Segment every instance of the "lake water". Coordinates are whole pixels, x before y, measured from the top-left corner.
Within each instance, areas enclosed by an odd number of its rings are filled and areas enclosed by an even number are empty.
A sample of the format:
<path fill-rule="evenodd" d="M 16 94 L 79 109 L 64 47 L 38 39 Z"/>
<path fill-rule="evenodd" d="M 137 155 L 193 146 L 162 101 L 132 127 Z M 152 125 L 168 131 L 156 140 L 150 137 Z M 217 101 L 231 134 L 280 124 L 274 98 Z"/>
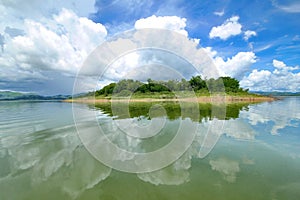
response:
<path fill-rule="evenodd" d="M 127 199 L 247 199 L 300 200 L 300 97 L 288 97 L 279 101 L 254 104 L 234 104 L 216 107 L 208 104 L 198 104 L 196 109 L 188 105 L 184 106 L 174 103 L 133 103 L 128 106 L 121 105 L 100 104 L 95 107 L 81 104 L 74 104 L 74 108 L 77 112 L 77 132 L 72 113 L 72 104 L 57 102 L 0 102 L 0 200 L 27 199 L 102 199 L 106 200 Z M 141 154 L 162 149 L 176 140 L 181 126 L 183 134 L 177 145 L 188 144 L 188 149 L 171 148 L 165 153 L 147 163 L 156 167 L 162 164 L 175 154 L 180 156 L 178 160 L 163 168 L 152 172 L 134 173 L 123 172 L 106 166 L 116 162 L 102 164 L 88 144 L 100 144 L 90 125 L 91 121 L 96 121 L 106 137 L 116 146 L 127 151 Z M 132 163 L 129 157 L 121 157 L 116 163 L 120 170 L 129 171 Z M 116 158 L 109 149 L 100 152 L 107 157 Z M 131 125 L 137 125 L 134 132 Z M 184 151 L 178 154 L 173 152 Z M 137 168 L 140 172 L 144 169 Z"/>

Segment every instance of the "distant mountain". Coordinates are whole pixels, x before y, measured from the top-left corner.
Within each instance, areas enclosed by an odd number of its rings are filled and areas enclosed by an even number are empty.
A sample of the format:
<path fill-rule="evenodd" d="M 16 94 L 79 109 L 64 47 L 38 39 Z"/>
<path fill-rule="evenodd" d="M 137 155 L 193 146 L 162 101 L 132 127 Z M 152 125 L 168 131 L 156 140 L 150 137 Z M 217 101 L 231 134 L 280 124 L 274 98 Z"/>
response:
<path fill-rule="evenodd" d="M 71 97 L 71 95 L 63 95 L 47 96 L 43 96 L 31 93 L 26 93 L 10 91 L 0 91 L 0 101 L 9 100 L 62 100 L 67 99 Z"/>
<path fill-rule="evenodd" d="M 261 92 L 257 91 L 259 92 L 250 92 L 253 93 L 267 96 L 300 96 L 300 92 L 295 93 L 291 92 Z"/>

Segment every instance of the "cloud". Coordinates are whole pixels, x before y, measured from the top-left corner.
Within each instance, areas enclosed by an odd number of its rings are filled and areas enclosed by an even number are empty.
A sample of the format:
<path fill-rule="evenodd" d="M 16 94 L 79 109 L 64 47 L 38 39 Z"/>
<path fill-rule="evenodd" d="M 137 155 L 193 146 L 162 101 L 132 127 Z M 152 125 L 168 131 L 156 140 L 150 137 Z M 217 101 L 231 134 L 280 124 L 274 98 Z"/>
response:
<path fill-rule="evenodd" d="M 6 8 L 6 12 L 4 12 L 4 14 L 8 14 L 10 13 L 15 15 L 13 16 L 20 16 L 24 18 L 36 19 L 38 17 L 43 17 L 47 16 L 49 17 L 53 14 L 51 13 L 59 12 L 62 8 L 66 8 L 67 9 L 72 10 L 78 14 L 79 16 L 83 16 L 87 17 L 89 14 L 95 10 L 94 8 L 95 0 L 76 0 L 62 1 L 56 0 L 41 2 L 43 1 L 33 0 L 29 1 L 31 2 L 19 0 L 7 0 L 5 1 L 1 1 L 0 6 L 2 6 Z"/>
<path fill-rule="evenodd" d="M 248 30 L 244 32 L 244 40 L 246 40 L 247 41 L 250 37 L 255 36 L 258 34 L 254 31 Z"/>
<path fill-rule="evenodd" d="M 268 44 L 261 46 L 255 49 L 255 52 L 259 52 L 267 50 L 271 48 L 274 44 Z"/>
<path fill-rule="evenodd" d="M 275 58 L 273 61 L 273 66 L 278 69 L 284 71 L 291 71 L 299 69 L 299 68 L 298 66 L 294 67 L 288 67 L 284 62 L 276 60 Z"/>
<path fill-rule="evenodd" d="M 6 1 L 0 1 L 0 33 L 4 31 L 7 26 L 14 29 L 18 29 L 22 31 L 24 28 L 24 21 L 29 19 L 31 20 L 43 22 L 52 17 L 53 14 L 58 14 L 63 7 L 68 10 L 72 10 L 77 15 L 81 17 L 88 17 L 90 13 L 94 11 L 94 7 L 95 1 L 93 0 L 75 0 L 63 1 L 57 0 L 45 1 L 31 0 L 30 2 L 26 1 L 18 0 L 8 0 Z"/>
<path fill-rule="evenodd" d="M 230 183 L 234 183 L 236 180 L 236 175 L 239 171 L 240 172 L 239 162 L 225 158 L 219 158 L 215 160 L 210 160 L 209 163 L 211 166 L 212 170 L 218 171 L 218 172 L 222 174 L 223 178 L 228 182 Z"/>
<path fill-rule="evenodd" d="M 273 66 L 279 69 L 283 69 L 287 66 L 286 65 L 284 62 L 276 60 L 273 60 Z"/>
<path fill-rule="evenodd" d="M 256 132 L 246 123 L 243 120 L 239 119 L 229 119 L 231 120 L 226 120 L 224 126 L 224 134 L 225 132 L 226 136 L 231 137 L 236 139 L 245 140 L 254 140 L 255 138 Z"/>
<path fill-rule="evenodd" d="M 0 77 L 2 80 L 15 81 L 19 81 L 27 79 L 39 79 L 47 76 L 49 70 L 63 73 L 74 76 L 88 55 L 95 47 L 103 42 L 107 34 L 106 28 L 101 24 L 92 22 L 92 21 L 84 17 L 79 17 L 73 12 L 66 9 L 62 9 L 61 12 L 47 19 L 43 19 L 43 22 L 29 19 L 25 19 L 23 27 L 24 29 L 22 34 L 13 35 L 5 33 L 5 43 L 2 54 L 0 56 L 1 63 L 0 68 L 1 73 Z M 15 33 L 15 29 L 10 28 L 9 30 Z"/>
<path fill-rule="evenodd" d="M 136 29 L 149 28 L 157 28 L 166 29 L 170 30 L 175 31 L 182 34 L 186 36 L 188 36 L 188 32 L 185 30 L 186 24 L 186 18 L 181 18 L 177 16 L 158 16 L 152 15 L 151 17 L 145 18 L 140 19 L 136 21 L 134 26 L 135 26 Z"/>
<path fill-rule="evenodd" d="M 288 103 L 284 100 L 274 102 L 271 104 L 261 104 L 254 106 L 249 107 L 249 110 L 240 112 L 240 117 L 249 121 L 247 124 L 251 124 L 251 125 L 255 126 L 259 124 L 265 124 L 265 126 L 272 135 L 276 135 L 281 133 L 281 129 L 294 126 L 296 121 L 300 122 L 300 108 L 297 104 L 297 101 L 293 101 L 287 98 Z"/>
<path fill-rule="evenodd" d="M 198 132 L 197 131 L 197 135 L 194 140 L 193 146 L 193 150 L 199 158 L 203 158 L 210 153 L 213 148 L 217 143 L 219 139 L 222 135 L 239 140 L 255 140 L 256 131 L 247 123 L 242 119 L 238 119 L 220 120 L 215 118 L 208 121 L 203 119 L 199 125 L 199 130 L 202 130 Z"/>
<path fill-rule="evenodd" d="M 1 33 L 0 36 L 0 42 L 1 52 L 3 52 L 4 41 L 4 37 Z"/>
<path fill-rule="evenodd" d="M 273 6 L 274 6 L 286 12 L 291 13 L 300 13 L 300 3 L 298 2 L 294 2 L 290 4 L 286 5 L 281 4 L 277 4 L 279 3 L 275 0 L 272 1 Z"/>
<path fill-rule="evenodd" d="M 221 17 L 222 16 L 225 14 L 224 8 L 222 11 L 215 11 L 213 14 Z"/>
<path fill-rule="evenodd" d="M 256 62 L 256 57 L 254 53 L 252 52 L 240 52 L 231 58 L 227 58 L 227 59 L 225 62 L 221 57 L 217 57 L 214 59 L 216 67 L 222 72 L 220 73 L 224 75 L 222 76 L 229 76 L 233 77 L 238 78 L 244 75 L 244 73 L 248 71 L 250 66 Z"/>
<path fill-rule="evenodd" d="M 295 92 L 299 91 L 300 85 L 300 72 L 296 73 L 293 73 L 293 71 L 299 69 L 298 65 L 294 67 L 288 66 L 283 62 L 277 60 L 273 60 L 273 67 L 276 68 L 272 71 L 266 70 L 260 70 L 254 69 L 249 75 L 244 77 L 241 81 L 240 83 L 243 88 L 248 88 L 253 91 L 266 91 Z"/>
<path fill-rule="evenodd" d="M 86 18 L 90 13 L 94 11 L 94 0 L 80 0 L 60 1 L 56 0 L 43 2 L 35 0 L 29 2 L 19 0 L 0 1 L 0 33 L 1 37 L 0 42 L 0 86 L 3 88 L 21 90 L 33 90 L 41 94 L 53 94 L 49 81 L 53 82 L 60 82 L 61 89 L 56 88 L 54 92 L 63 93 L 72 89 L 66 82 L 70 83 L 70 75 L 74 76 L 80 63 L 89 52 L 92 46 L 100 45 L 96 38 L 102 37 L 101 42 L 104 39 L 102 34 L 97 35 L 91 27 L 91 24 L 98 24 L 91 21 Z M 55 16 L 62 16 L 62 8 L 73 15 L 69 21 L 73 21 L 73 31 L 70 27 L 66 27 L 64 23 L 55 20 Z M 69 38 L 71 34 L 73 38 L 77 33 L 82 35 L 82 31 L 86 33 L 83 38 L 80 38 L 76 43 Z M 86 36 L 94 39 L 87 41 Z M 81 45 L 78 41 L 82 40 Z M 85 46 L 78 47 L 83 44 Z M 66 67 L 69 63 L 71 65 Z"/>
<path fill-rule="evenodd" d="M 220 124 L 224 124 L 221 131 L 217 129 L 211 129 L 210 135 L 211 134 L 219 137 L 223 135 L 223 134 L 229 137 L 239 140 L 254 140 L 256 134 L 255 130 L 242 120 L 240 119 L 236 119 L 222 120 L 214 119 L 215 121 L 216 122 Z M 207 132 L 210 126 L 213 126 L 213 121 L 202 121 L 201 124 L 201 130 L 205 132 Z M 202 142 L 202 139 L 198 140 L 200 141 L 194 140 L 200 143 L 197 145 L 201 146 Z"/>
<path fill-rule="evenodd" d="M 239 18 L 239 16 L 233 16 L 225 21 L 222 25 L 215 27 L 212 28 L 209 34 L 209 37 L 212 38 L 216 38 L 218 37 L 223 40 L 227 40 L 229 37 L 241 34 L 242 30 L 242 25 L 238 22 Z"/>
<path fill-rule="evenodd" d="M 262 90 L 263 91 L 270 90 L 271 86 L 269 84 L 269 80 L 271 76 L 271 72 L 267 70 L 262 70 L 258 71 L 257 69 L 254 69 L 248 76 L 247 78 L 243 78 L 241 82 L 240 81 L 241 86 L 245 88 L 249 88 L 251 90 L 258 91 Z"/>
<path fill-rule="evenodd" d="M 188 37 L 188 33 L 186 29 L 186 23 L 187 19 L 176 16 L 157 16 L 153 15 L 147 18 L 143 18 L 136 21 L 134 26 L 136 30 L 146 28 L 162 29 L 166 29 L 177 32 L 187 37 Z M 200 39 L 198 38 L 189 38 L 190 40 L 194 42 L 198 45 L 200 43 Z"/>
<path fill-rule="evenodd" d="M 11 37 L 15 37 L 17 36 L 24 35 L 24 34 L 23 30 L 15 28 L 10 28 L 12 27 L 7 26 L 4 31 L 6 33 Z"/>
<path fill-rule="evenodd" d="M 190 175 L 188 170 L 191 166 L 191 156 L 189 151 L 187 151 L 187 152 L 172 164 L 166 167 L 156 171 L 148 173 L 141 173 L 137 174 L 138 178 L 146 182 L 149 182 L 155 185 L 180 185 L 189 181 L 190 179 Z"/>
<path fill-rule="evenodd" d="M 238 35 L 242 33 L 242 25 L 238 22 L 239 18 L 239 16 L 233 16 L 225 21 L 222 25 L 218 26 L 212 28 L 209 34 L 209 36 L 212 40 L 212 38 L 216 38 L 218 37 L 223 40 L 227 40 L 229 37 Z M 248 30 L 246 31 L 244 31 L 244 40 L 248 41 L 248 39 L 252 37 L 257 35 L 256 31 Z M 216 12 L 213 14 L 221 16 L 224 14 L 224 9 L 223 12 Z"/>
<path fill-rule="evenodd" d="M 300 36 L 299 35 L 295 35 L 292 39 L 294 41 L 300 41 Z"/>
<path fill-rule="evenodd" d="M 206 52 L 207 56 L 208 55 L 212 58 L 214 58 L 218 53 L 215 49 L 214 51 L 212 47 L 206 47 L 202 49 Z"/>
<path fill-rule="evenodd" d="M 125 79 L 125 77 L 128 77 L 128 73 L 130 73 L 136 68 L 140 65 L 141 65 L 140 60 L 141 55 L 137 52 L 132 52 L 123 56 L 115 61 L 109 66 L 104 75 L 104 81 L 108 79 L 110 80 L 117 81 L 121 79 Z"/>
<path fill-rule="evenodd" d="M 217 51 L 212 50 L 211 46 L 206 48 L 204 48 L 205 52 L 212 58 L 215 65 L 219 72 L 220 77 L 221 76 L 229 76 L 240 79 L 244 76 L 247 71 L 249 71 L 250 66 L 256 63 L 256 55 L 252 52 L 239 52 L 235 55 L 230 58 L 228 58 L 225 60 L 221 57 L 217 55 Z"/>

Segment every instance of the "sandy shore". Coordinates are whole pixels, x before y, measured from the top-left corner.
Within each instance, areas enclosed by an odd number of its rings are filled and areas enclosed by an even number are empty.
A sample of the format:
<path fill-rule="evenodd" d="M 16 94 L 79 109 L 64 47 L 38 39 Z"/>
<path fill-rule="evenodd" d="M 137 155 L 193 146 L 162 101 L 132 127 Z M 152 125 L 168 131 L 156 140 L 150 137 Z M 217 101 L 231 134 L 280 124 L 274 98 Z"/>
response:
<path fill-rule="evenodd" d="M 276 98 L 264 96 L 258 97 L 253 96 L 253 97 L 232 96 L 202 96 L 204 97 L 188 98 L 161 99 L 147 98 L 143 98 L 139 99 L 139 98 L 128 99 L 124 98 L 112 99 L 98 99 L 88 98 L 84 98 L 68 99 L 63 101 L 66 102 L 87 103 L 95 104 L 93 103 L 117 102 L 127 102 L 128 100 L 131 102 L 180 102 L 178 101 L 185 102 L 189 102 L 210 103 L 242 103 L 263 102 L 267 102 L 276 100 Z"/>

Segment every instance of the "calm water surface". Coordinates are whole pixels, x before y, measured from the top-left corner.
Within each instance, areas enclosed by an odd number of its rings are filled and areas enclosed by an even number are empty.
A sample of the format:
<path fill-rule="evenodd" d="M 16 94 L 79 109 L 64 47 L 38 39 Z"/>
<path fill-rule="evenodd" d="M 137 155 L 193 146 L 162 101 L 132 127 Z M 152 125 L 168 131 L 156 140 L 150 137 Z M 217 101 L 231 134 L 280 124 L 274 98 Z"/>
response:
<path fill-rule="evenodd" d="M 181 123 L 197 124 L 199 128 L 190 147 L 177 161 L 162 169 L 154 172 L 137 174 L 121 172 L 110 168 L 96 160 L 86 149 L 79 138 L 73 121 L 72 104 L 56 102 L 0 102 L 0 200 L 26 199 L 30 200 L 39 199 L 102 199 L 106 200 L 127 199 L 255 199 L 289 200 L 300 198 L 300 97 L 288 97 L 282 100 L 269 103 L 251 104 L 237 104 L 227 105 L 224 115 L 212 112 L 212 106 L 208 104 L 199 104 L 200 117 L 184 116 L 184 112 L 177 103 L 160 103 L 158 107 L 150 103 L 134 103 L 129 105 L 129 115 L 122 115 L 123 112 L 113 111 L 109 104 L 100 104 L 95 107 L 79 104 L 74 106 L 79 109 L 94 113 L 99 125 L 104 129 L 107 136 L 114 144 L 129 151 L 144 152 L 154 151 L 168 144 L 174 137 Z M 130 119 L 142 125 L 146 125 L 152 122 L 164 122 L 163 128 L 156 136 L 143 140 L 129 139 L 111 124 L 116 123 L 126 123 Z M 224 122 L 224 128 L 216 133 L 217 143 L 209 154 L 203 158 L 199 155 L 199 150 L 203 144 L 204 136 L 213 120 Z M 89 119 L 82 115 L 82 123 L 88 123 Z M 124 109 L 121 104 L 118 110 Z"/>

